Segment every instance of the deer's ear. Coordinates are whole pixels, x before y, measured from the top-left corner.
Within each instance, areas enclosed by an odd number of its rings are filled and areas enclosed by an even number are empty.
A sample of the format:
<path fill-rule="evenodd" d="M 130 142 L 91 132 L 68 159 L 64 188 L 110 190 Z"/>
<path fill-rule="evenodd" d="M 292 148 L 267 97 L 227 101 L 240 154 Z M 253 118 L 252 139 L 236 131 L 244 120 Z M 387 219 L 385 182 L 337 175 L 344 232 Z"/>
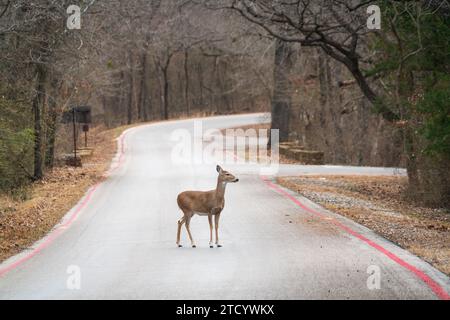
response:
<path fill-rule="evenodd" d="M 222 168 L 218 165 L 216 166 L 216 170 L 219 174 L 220 173 L 222 172 Z"/>

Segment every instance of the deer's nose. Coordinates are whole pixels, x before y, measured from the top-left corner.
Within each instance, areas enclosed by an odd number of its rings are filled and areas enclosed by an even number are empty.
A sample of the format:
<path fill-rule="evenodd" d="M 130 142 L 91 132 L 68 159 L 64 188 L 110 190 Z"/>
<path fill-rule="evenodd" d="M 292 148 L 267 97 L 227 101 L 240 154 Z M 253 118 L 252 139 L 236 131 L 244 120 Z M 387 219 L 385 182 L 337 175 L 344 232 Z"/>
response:
<path fill-rule="evenodd" d="M 235 179 L 234 183 L 235 182 L 238 182 L 239 180 L 240 179 Z"/>

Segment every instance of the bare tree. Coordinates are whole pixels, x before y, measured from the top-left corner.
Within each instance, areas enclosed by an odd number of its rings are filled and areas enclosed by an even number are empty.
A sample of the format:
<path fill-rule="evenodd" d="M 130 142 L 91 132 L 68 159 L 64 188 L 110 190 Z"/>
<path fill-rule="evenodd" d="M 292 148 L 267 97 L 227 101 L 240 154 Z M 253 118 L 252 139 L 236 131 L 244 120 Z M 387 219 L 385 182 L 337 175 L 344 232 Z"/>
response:
<path fill-rule="evenodd" d="M 283 41 L 277 38 L 275 48 L 274 77 L 274 87 L 272 101 L 272 123 L 271 125 L 272 129 L 279 129 L 280 133 L 279 138 L 281 142 L 288 141 L 289 135 L 289 123 L 292 93 L 291 82 L 289 76 L 295 60 L 296 51 L 292 48 L 292 44 Z"/>
<path fill-rule="evenodd" d="M 373 0 L 351 0 L 347 1 L 335 0 L 314 0 L 280 1 L 263 0 L 259 1 L 243 0 L 221 0 L 219 1 L 200 1 L 212 9 L 226 9 L 235 11 L 248 21 L 261 27 L 269 35 L 285 42 L 298 43 L 306 47 L 317 47 L 321 49 L 328 55 L 346 66 L 353 76 L 364 94 L 373 104 L 377 104 L 384 118 L 392 121 L 399 118 L 397 113 L 381 103 L 381 99 L 364 73 L 363 68 L 366 63 L 370 62 L 370 56 L 367 56 L 365 38 L 370 31 L 367 27 L 367 18 L 366 7 L 377 2 Z"/>

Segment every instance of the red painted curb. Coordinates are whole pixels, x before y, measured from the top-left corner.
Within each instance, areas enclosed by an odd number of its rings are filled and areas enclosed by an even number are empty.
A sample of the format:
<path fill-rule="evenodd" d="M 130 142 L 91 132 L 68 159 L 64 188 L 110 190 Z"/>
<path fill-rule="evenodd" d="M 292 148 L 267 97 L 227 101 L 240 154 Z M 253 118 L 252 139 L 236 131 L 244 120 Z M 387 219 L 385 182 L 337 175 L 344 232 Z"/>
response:
<path fill-rule="evenodd" d="M 338 227 L 348 233 L 366 243 L 373 248 L 387 256 L 390 259 L 411 272 L 419 278 L 442 300 L 450 300 L 449 294 L 436 282 L 422 271 L 413 266 L 380 245 L 372 241 L 350 228 L 344 225 L 340 222 L 334 219 L 332 220 L 327 219 L 326 221 L 331 222 Z M 293 196 L 273 183 L 265 177 L 261 177 L 261 180 L 270 188 L 289 199 L 302 209 L 324 220 L 327 216 L 308 207 Z"/>

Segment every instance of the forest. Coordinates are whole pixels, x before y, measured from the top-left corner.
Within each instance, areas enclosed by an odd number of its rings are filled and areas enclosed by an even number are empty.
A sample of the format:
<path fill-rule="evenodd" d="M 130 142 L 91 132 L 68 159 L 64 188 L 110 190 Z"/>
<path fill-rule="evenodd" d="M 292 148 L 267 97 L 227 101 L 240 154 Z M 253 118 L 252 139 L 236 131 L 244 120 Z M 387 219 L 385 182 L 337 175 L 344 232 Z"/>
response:
<path fill-rule="evenodd" d="M 111 128 L 123 125 L 189 117 L 266 111 L 272 114 L 272 129 L 280 129 L 280 141 L 298 140 L 304 145 L 324 152 L 326 164 L 405 167 L 408 175 L 407 197 L 431 207 L 450 207 L 450 2 L 441 0 L 402 1 L 312 0 L 293 1 L 210 0 L 0 0 L 0 191 L 6 194 L 20 194 L 21 190 L 41 179 L 56 166 L 61 155 L 71 150 L 71 130 L 61 121 L 63 113 L 75 105 L 92 105 L 94 127 Z M 368 28 L 367 6 L 373 4 L 380 8 L 381 30 Z"/>

